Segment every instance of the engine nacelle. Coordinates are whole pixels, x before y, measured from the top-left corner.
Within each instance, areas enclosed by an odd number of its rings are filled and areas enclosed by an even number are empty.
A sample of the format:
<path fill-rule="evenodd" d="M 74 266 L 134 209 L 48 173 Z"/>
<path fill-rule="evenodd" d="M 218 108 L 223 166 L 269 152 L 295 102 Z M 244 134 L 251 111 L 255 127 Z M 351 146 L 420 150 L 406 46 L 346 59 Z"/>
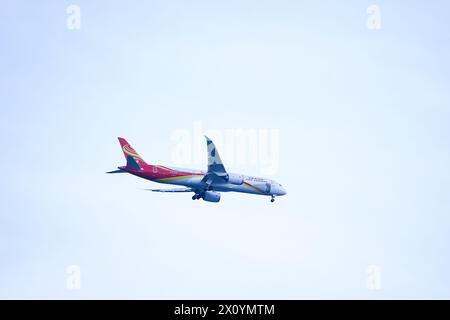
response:
<path fill-rule="evenodd" d="M 228 183 L 236 185 L 240 185 L 243 184 L 244 180 L 244 177 L 241 175 L 235 174 L 229 173 L 231 174 L 227 174 L 227 177 L 226 175 L 225 179 Z"/>
<path fill-rule="evenodd" d="M 221 197 L 221 194 L 217 192 L 213 191 L 205 191 L 205 192 L 202 198 L 204 201 L 213 202 L 219 202 Z"/>

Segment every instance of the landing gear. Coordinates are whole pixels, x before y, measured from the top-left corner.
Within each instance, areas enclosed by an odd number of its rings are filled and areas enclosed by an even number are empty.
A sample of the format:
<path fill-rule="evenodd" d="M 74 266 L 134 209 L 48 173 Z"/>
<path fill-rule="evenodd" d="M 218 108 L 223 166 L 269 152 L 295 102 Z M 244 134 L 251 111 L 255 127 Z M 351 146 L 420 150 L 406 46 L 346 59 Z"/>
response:
<path fill-rule="evenodd" d="M 272 204 L 275 200 L 275 196 L 273 195 L 272 194 L 270 202 L 271 200 Z"/>
<path fill-rule="evenodd" d="M 192 196 L 192 200 L 197 200 L 201 198 L 201 195 L 199 194 L 195 194 Z"/>

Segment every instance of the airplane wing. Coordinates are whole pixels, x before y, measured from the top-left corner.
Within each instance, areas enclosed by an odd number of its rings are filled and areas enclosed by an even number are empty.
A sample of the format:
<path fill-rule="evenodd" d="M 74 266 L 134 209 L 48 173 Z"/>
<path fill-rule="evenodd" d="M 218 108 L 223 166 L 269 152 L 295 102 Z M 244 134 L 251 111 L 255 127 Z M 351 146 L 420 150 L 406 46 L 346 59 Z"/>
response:
<path fill-rule="evenodd" d="M 144 190 L 155 192 L 193 192 L 197 194 L 201 194 L 210 189 L 211 185 L 214 183 L 219 183 L 228 182 L 229 176 L 224 167 L 218 152 L 212 140 L 205 136 L 207 144 L 208 162 L 208 169 L 202 180 L 202 182 L 206 184 L 202 187 L 193 189 L 188 187 L 184 188 L 164 189 L 146 189 Z"/>
<path fill-rule="evenodd" d="M 206 189 L 214 182 L 221 182 L 228 177 L 228 175 L 213 141 L 206 136 L 205 136 L 207 144 L 208 164 L 208 168 L 207 172 L 202 180 L 202 182 L 206 183 Z"/>
<path fill-rule="evenodd" d="M 208 164 L 208 168 L 207 173 L 213 173 L 217 175 L 218 176 L 225 176 L 227 173 L 224 167 L 218 152 L 212 140 L 210 140 L 206 135 L 205 137 L 207 142 Z"/>
<path fill-rule="evenodd" d="M 146 191 L 159 192 L 193 192 L 195 191 L 191 188 L 174 188 L 172 189 L 145 189 Z"/>

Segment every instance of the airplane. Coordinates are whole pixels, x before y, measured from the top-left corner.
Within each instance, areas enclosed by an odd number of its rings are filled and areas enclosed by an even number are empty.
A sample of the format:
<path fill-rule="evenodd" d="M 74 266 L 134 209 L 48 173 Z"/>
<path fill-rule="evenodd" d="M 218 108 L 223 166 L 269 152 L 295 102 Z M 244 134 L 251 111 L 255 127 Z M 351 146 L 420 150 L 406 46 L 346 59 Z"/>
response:
<path fill-rule="evenodd" d="M 164 189 L 145 189 L 154 192 L 193 192 L 192 200 L 202 199 L 208 202 L 219 202 L 221 198 L 220 192 L 237 192 L 270 196 L 271 202 L 275 202 L 275 197 L 285 195 L 286 191 L 280 183 L 269 179 L 248 176 L 240 174 L 228 173 L 225 169 L 218 152 L 212 140 L 205 136 L 207 145 L 208 161 L 207 172 L 187 169 L 180 169 L 157 165 L 147 164 L 124 138 L 119 137 L 118 139 L 127 162 L 125 166 L 120 166 L 117 170 L 106 172 L 109 173 L 128 173 L 149 180 L 160 183 L 184 186 L 184 188 Z"/>

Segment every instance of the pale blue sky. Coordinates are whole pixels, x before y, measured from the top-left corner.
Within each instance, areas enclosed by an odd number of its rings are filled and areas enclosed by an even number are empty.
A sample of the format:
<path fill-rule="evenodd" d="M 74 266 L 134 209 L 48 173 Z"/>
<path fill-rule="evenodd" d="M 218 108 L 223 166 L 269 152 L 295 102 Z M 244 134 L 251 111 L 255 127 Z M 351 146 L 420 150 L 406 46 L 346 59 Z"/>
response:
<path fill-rule="evenodd" d="M 368 1 L 254 1 L 99 1 L 2 1 L 0 15 L 0 137 L 3 150 L 0 190 L 0 298 L 428 298 L 450 298 L 449 252 L 450 234 L 450 154 L 449 150 L 450 72 L 450 7 L 447 1 L 412 3 L 408 1 L 380 1 L 381 30 L 369 30 L 366 25 Z M 205 127 L 223 132 L 235 128 L 271 128 L 280 130 L 279 171 L 271 177 L 284 184 L 289 194 L 271 204 L 267 198 L 240 194 L 223 194 L 220 204 L 192 201 L 187 194 L 151 194 L 138 189 L 158 185 L 127 175 L 110 176 L 103 173 L 124 163 L 116 137 L 125 136 L 147 162 L 171 165 L 172 134 L 178 127 L 191 130 L 196 120 Z M 67 5 L 76 4 L 81 7 L 81 30 L 66 29 Z M 81 266 L 81 290 L 66 289 L 66 266 Z M 381 290 L 368 290 L 366 266 L 377 265 L 381 268 Z M 227 166 L 233 171 L 258 175 L 258 165 L 249 166 Z"/>

